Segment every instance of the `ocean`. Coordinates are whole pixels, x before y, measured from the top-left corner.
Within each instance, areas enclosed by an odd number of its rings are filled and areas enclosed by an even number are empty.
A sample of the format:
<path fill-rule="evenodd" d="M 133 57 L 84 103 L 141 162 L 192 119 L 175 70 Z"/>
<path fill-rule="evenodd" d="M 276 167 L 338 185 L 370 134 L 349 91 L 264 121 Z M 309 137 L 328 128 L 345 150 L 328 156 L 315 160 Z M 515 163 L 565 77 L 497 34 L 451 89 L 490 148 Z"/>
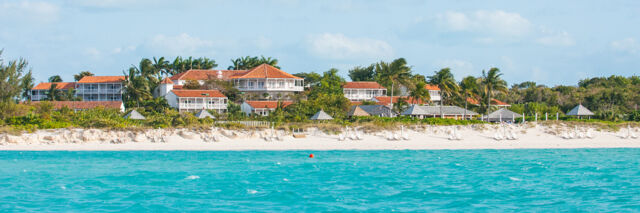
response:
<path fill-rule="evenodd" d="M 347 151 L 86 151 L 0 151 L 0 212 L 98 212 L 113 211 L 136 212 L 228 211 L 239 212 L 307 212 L 330 211 L 341 212 L 364 211 L 546 211 L 578 211 L 597 212 L 640 211 L 640 149 L 536 149 L 529 150 Z"/>

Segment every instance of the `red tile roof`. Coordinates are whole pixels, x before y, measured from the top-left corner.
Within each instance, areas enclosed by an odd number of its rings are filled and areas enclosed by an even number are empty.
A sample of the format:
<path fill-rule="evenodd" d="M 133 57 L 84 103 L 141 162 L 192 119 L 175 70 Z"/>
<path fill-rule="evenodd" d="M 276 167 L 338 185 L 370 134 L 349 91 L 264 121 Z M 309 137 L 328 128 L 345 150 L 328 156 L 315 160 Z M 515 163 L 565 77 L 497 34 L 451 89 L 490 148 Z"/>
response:
<path fill-rule="evenodd" d="M 279 69 L 274 67 L 267 64 L 262 64 L 244 73 L 240 73 L 230 77 L 233 79 L 254 78 L 283 78 L 304 79 L 285 72 Z"/>
<path fill-rule="evenodd" d="M 507 106 L 507 107 L 511 106 L 511 105 L 496 99 L 492 99 L 492 100 L 491 104 L 495 106 Z M 467 102 L 470 104 L 475 105 L 479 105 L 479 101 L 475 99 L 469 97 L 468 99 L 467 97 Z"/>
<path fill-rule="evenodd" d="M 176 96 L 181 97 L 213 97 L 226 98 L 226 96 L 219 91 L 217 90 L 179 90 L 173 89 L 175 90 L 171 90 Z"/>
<path fill-rule="evenodd" d="M 425 84 L 425 89 L 430 90 L 437 90 L 439 91 L 440 89 L 438 85 L 428 84 L 426 86 Z"/>
<path fill-rule="evenodd" d="M 45 83 L 40 83 L 31 89 L 34 90 L 46 90 L 50 89 L 52 84 L 56 84 L 56 89 L 63 90 L 64 90 L 76 87 L 74 82 L 57 82 L 53 83 L 47 82 L 43 82 Z"/>
<path fill-rule="evenodd" d="M 173 80 L 172 82 L 169 78 L 167 78 L 163 79 L 160 83 L 161 84 L 173 84 Z"/>
<path fill-rule="evenodd" d="M 179 73 L 170 77 L 170 80 L 176 81 L 179 80 L 207 80 L 210 78 L 217 78 L 218 74 L 218 72 L 221 72 L 223 81 L 228 79 L 233 75 L 243 74 L 244 73 L 248 71 L 246 70 L 189 70 L 181 73 Z"/>
<path fill-rule="evenodd" d="M 71 109 L 90 109 L 94 108 L 101 107 L 116 109 L 121 109 L 122 105 L 122 101 L 50 101 L 53 105 L 55 109 L 60 109 L 66 106 L 67 107 Z M 38 104 L 42 102 L 43 101 L 33 101 L 32 104 Z"/>
<path fill-rule="evenodd" d="M 343 86 L 343 88 L 362 89 L 386 89 L 378 83 L 377 82 L 367 81 L 361 81 L 359 82 L 346 82 Z"/>
<path fill-rule="evenodd" d="M 404 96 L 394 96 L 393 99 L 393 103 L 397 103 L 401 98 L 405 100 L 406 103 L 411 104 L 424 104 L 424 102 L 419 100 L 413 100 L 415 99 L 410 97 Z M 390 103 L 391 97 L 389 96 L 377 96 L 379 97 L 375 97 L 375 98 L 380 105 L 389 105 Z"/>
<path fill-rule="evenodd" d="M 362 101 L 351 101 L 351 105 L 362 105 Z"/>
<path fill-rule="evenodd" d="M 273 109 L 277 108 L 279 102 L 277 101 L 244 101 L 248 104 L 255 109 L 256 108 L 264 108 Z M 281 101 L 281 102 L 284 108 L 292 104 L 294 102 L 290 101 Z"/>
<path fill-rule="evenodd" d="M 79 83 L 119 83 L 125 80 L 125 76 L 86 76 L 84 77 L 77 82 Z"/>

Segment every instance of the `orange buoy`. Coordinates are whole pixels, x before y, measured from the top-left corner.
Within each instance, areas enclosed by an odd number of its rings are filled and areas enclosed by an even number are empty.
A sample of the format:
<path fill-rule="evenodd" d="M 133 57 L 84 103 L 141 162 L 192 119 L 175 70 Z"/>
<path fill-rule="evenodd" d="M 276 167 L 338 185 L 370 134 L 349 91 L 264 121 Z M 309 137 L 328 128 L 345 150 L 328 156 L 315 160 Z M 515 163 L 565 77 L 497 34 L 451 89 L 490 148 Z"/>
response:
<path fill-rule="evenodd" d="M 315 155 L 311 154 L 310 153 L 309 158 L 314 158 L 314 156 Z"/>

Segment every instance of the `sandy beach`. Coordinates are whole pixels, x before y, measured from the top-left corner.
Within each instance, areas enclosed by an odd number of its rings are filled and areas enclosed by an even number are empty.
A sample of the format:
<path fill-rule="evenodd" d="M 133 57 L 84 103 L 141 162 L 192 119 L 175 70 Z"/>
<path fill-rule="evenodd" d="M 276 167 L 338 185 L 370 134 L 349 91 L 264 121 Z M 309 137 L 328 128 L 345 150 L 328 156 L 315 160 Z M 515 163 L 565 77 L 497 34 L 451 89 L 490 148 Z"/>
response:
<path fill-rule="evenodd" d="M 200 132 L 188 130 L 151 130 L 143 132 L 103 132 L 99 130 L 58 130 L 40 131 L 19 136 L 2 136 L 0 150 L 97 150 L 225 150 L 407 150 L 468 149 L 532 149 L 555 148 L 640 148 L 640 139 L 631 137 L 639 134 L 637 129 L 623 129 L 617 132 L 592 130 L 584 128 L 580 130 L 566 127 L 518 126 L 487 125 L 482 127 L 422 127 L 409 129 L 369 133 L 351 131 L 344 135 L 344 139 L 340 140 L 341 136 L 328 134 L 318 131 L 308 131 L 305 138 L 295 138 L 289 133 L 282 131 L 247 131 L 215 130 Z M 516 138 L 497 140 L 496 133 L 515 136 Z M 459 139 L 452 138 L 452 135 L 458 135 Z M 589 137 L 580 134 L 588 132 Z M 401 138 L 393 140 L 394 135 Z M 353 138 L 357 134 L 361 139 Z M 71 135 L 66 138 L 60 135 Z M 568 137 L 575 132 L 573 138 Z"/>

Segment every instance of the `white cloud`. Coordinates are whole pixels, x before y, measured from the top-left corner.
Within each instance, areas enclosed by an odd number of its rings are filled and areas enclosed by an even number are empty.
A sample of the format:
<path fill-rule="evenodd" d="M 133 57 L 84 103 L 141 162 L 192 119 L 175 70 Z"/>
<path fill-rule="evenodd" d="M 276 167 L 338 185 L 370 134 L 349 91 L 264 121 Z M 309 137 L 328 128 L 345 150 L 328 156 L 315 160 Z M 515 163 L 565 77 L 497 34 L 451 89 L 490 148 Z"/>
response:
<path fill-rule="evenodd" d="M 436 16 L 437 24 L 446 29 L 452 31 L 462 31 L 494 34 L 510 36 L 518 36 L 525 35 L 532 30 L 532 23 L 517 13 L 512 13 L 499 10 L 490 11 L 482 10 L 481 10 L 470 13 L 466 13 L 450 11 L 440 14 Z"/>
<path fill-rule="evenodd" d="M 185 55 L 197 53 L 206 49 L 211 49 L 213 46 L 213 42 L 208 40 L 200 39 L 200 38 L 191 36 L 185 33 L 174 36 L 168 36 L 161 34 L 154 36 L 150 41 L 148 45 L 152 50 L 157 51 L 168 54 L 175 55 Z"/>
<path fill-rule="evenodd" d="M 449 67 L 454 74 L 458 80 L 461 80 L 462 78 L 467 76 L 476 74 L 477 76 L 478 71 L 474 70 L 474 67 L 472 63 L 468 61 L 457 59 L 447 59 L 443 60 L 437 60 L 435 64 L 436 64 L 437 67 L 442 68 Z"/>
<path fill-rule="evenodd" d="M 334 59 L 353 58 L 373 58 L 377 59 L 392 56 L 393 54 L 393 48 L 385 41 L 367 38 L 350 38 L 338 33 L 337 34 L 326 33 L 318 35 L 310 35 L 307 40 L 309 44 L 309 50 L 314 54 L 321 57 Z"/>
<path fill-rule="evenodd" d="M 633 53 L 640 51 L 640 43 L 639 43 L 633 38 L 627 38 L 620 40 L 611 42 L 611 48 L 615 50 L 624 52 Z"/>
<path fill-rule="evenodd" d="M 564 31 L 560 32 L 556 32 L 548 30 L 543 29 L 542 32 L 544 35 L 535 40 L 537 43 L 549 46 L 572 46 L 576 43 L 575 42 L 568 32 Z"/>
<path fill-rule="evenodd" d="M 58 6 L 47 2 L 39 1 L 31 1 L 23 0 L 21 1 L 16 1 L 4 2 L 0 3 L 0 19 L 11 20 L 28 20 L 36 22 L 50 22 L 58 20 L 59 10 L 60 10 Z"/>

